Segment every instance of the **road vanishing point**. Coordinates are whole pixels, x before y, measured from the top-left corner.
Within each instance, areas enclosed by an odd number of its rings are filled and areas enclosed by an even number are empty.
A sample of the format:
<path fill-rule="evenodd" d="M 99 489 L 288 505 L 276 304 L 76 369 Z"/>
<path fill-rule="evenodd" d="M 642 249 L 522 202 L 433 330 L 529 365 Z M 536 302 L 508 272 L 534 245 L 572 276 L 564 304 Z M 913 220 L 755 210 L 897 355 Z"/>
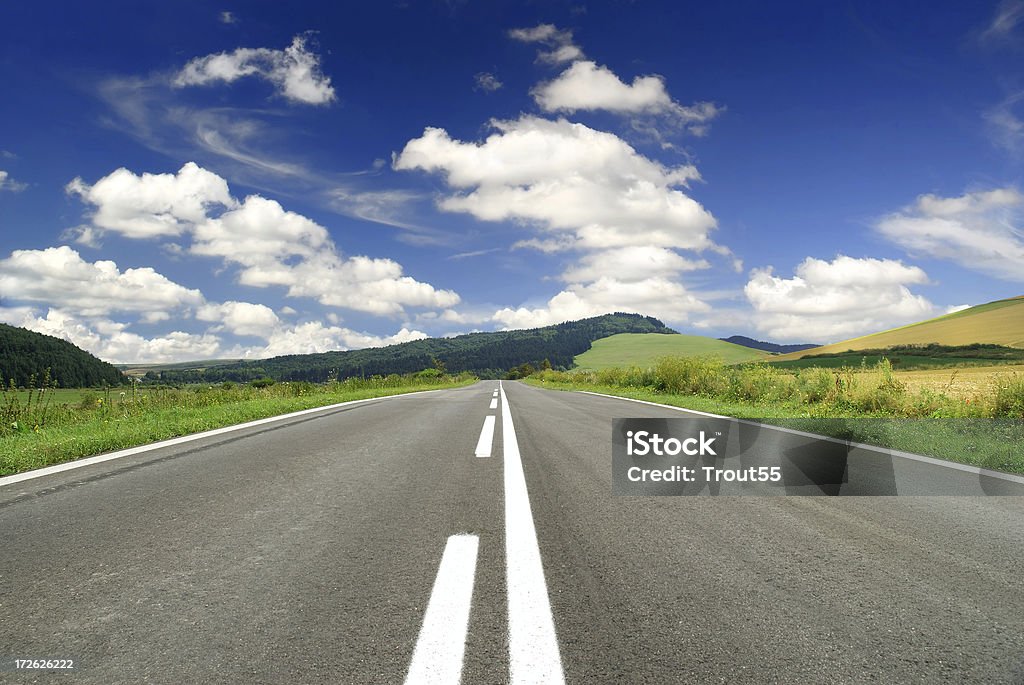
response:
<path fill-rule="evenodd" d="M 471 386 L 335 405 L 0 480 L 0 683 L 483 683 L 1024 683 L 1024 498 L 1011 496 L 815 497 L 642 497 L 612 495 L 612 422 L 618 418 L 668 419 L 687 415 L 681 410 L 589 394 L 550 391 L 514 382 L 483 381 Z M 953 482 L 977 476 L 961 469 L 917 460 L 919 478 Z M 73 671 L 14 671 L 14 659 L 74 660 Z"/>

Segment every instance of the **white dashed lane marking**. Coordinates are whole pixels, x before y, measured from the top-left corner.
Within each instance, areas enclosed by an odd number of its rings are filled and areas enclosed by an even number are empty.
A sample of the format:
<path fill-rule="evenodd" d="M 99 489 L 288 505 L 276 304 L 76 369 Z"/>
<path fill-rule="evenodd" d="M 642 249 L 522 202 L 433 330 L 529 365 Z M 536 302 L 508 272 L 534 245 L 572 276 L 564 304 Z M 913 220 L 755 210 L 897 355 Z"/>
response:
<path fill-rule="evenodd" d="M 456 685 L 460 682 L 471 606 L 479 541 L 478 536 L 462 534 L 449 537 L 442 558 L 405 683 L 409 685 Z"/>

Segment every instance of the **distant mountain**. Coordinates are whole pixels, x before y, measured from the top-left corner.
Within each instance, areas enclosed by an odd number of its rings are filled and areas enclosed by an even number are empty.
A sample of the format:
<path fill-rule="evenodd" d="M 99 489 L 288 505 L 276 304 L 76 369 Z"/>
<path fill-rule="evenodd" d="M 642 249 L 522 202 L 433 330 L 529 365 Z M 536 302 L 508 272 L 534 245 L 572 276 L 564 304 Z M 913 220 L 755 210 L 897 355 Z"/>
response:
<path fill-rule="evenodd" d="M 979 343 L 1024 348 L 1024 295 L 975 306 L 946 315 L 896 328 L 815 348 L 813 354 L 844 352 L 848 350 L 882 349 L 906 345 L 927 345 L 933 343 L 945 346 L 961 346 Z M 801 358 L 801 353 L 786 354 L 787 359 Z"/>
<path fill-rule="evenodd" d="M 589 349 L 593 341 L 621 333 L 645 333 L 678 334 L 656 319 L 635 314 L 616 313 L 546 327 L 524 330 L 473 333 L 449 338 L 431 338 L 384 347 L 314 354 L 284 356 L 263 360 L 192 369 L 169 369 L 147 373 L 146 380 L 176 383 L 233 381 L 244 382 L 265 376 L 279 380 L 323 382 L 331 378 L 411 373 L 433 366 L 436 358 L 451 372 L 469 371 L 485 378 L 502 377 L 509 370 L 526 363 L 538 365 L 547 359 L 554 368 L 571 368 L 575 356 Z"/>
<path fill-rule="evenodd" d="M 34 374 L 37 384 L 49 368 L 51 378 L 56 380 L 59 387 L 95 387 L 103 384 L 120 385 L 127 382 L 127 378 L 117 368 L 64 340 L 5 324 L 0 324 L 0 380 L 5 386 L 13 379 L 16 386 L 28 387 Z"/>
<path fill-rule="evenodd" d="M 774 353 L 782 354 L 802 351 L 820 346 L 817 344 L 793 344 L 785 345 L 768 342 L 760 341 L 745 336 L 735 335 L 728 338 L 720 338 L 720 340 L 742 346 Z"/>

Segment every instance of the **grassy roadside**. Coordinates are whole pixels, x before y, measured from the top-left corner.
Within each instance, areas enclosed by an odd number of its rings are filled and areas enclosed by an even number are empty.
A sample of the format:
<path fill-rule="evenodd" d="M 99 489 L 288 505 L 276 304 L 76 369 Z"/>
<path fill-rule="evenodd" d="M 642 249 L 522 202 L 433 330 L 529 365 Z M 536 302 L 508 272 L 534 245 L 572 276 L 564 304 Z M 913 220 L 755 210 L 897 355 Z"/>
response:
<path fill-rule="evenodd" d="M 469 385 L 477 381 L 475 377 L 395 377 L 316 385 L 308 383 L 283 383 L 261 388 L 248 386 L 221 386 L 161 391 L 138 395 L 134 400 L 120 397 L 104 402 L 102 397 L 90 407 L 52 407 L 45 424 L 26 426 L 24 418 L 19 429 L 0 432 L 0 477 L 85 457 L 254 420 L 348 401 Z"/>
<path fill-rule="evenodd" d="M 663 392 L 644 387 L 627 387 L 587 382 L 584 375 L 542 373 L 523 380 L 532 386 L 565 391 L 588 391 L 646 401 L 732 417 L 755 420 L 765 423 L 891 449 L 900 450 L 1008 473 L 1024 474 L 1024 421 L 1014 418 L 989 418 L 974 416 L 951 416 L 940 418 L 914 418 L 886 416 L 878 412 L 852 411 L 849 407 L 811 406 L 783 400 L 763 398 L 757 401 L 747 401 Z M 623 417 L 628 416 L 628 409 L 624 407 Z"/>

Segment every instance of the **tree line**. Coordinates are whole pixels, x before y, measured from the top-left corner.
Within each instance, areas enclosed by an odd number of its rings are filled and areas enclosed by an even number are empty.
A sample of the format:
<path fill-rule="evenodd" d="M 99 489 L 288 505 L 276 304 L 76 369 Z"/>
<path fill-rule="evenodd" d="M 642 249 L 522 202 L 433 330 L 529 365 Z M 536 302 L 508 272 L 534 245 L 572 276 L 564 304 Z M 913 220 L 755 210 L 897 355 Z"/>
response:
<path fill-rule="evenodd" d="M 128 383 L 127 377 L 114 366 L 97 358 L 67 341 L 5 324 L 0 324 L 0 381 L 5 386 L 12 383 L 17 387 L 38 387 L 47 374 L 60 387 L 96 387 L 105 385 L 116 386 Z"/>
<path fill-rule="evenodd" d="M 482 378 L 501 378 L 517 367 L 528 364 L 536 368 L 568 369 L 572 366 L 574 357 L 588 350 L 594 340 L 621 333 L 676 333 L 656 319 L 635 314 L 617 313 L 545 327 L 525 330 L 474 333 L 448 338 L 433 338 L 403 343 L 386 347 L 314 354 L 281 356 L 270 359 L 196 369 L 177 369 L 148 372 L 145 381 L 179 384 L 192 383 L 245 382 L 264 377 L 282 381 L 324 382 L 333 379 L 412 373 L 441 364 L 450 373 L 471 372 Z"/>

